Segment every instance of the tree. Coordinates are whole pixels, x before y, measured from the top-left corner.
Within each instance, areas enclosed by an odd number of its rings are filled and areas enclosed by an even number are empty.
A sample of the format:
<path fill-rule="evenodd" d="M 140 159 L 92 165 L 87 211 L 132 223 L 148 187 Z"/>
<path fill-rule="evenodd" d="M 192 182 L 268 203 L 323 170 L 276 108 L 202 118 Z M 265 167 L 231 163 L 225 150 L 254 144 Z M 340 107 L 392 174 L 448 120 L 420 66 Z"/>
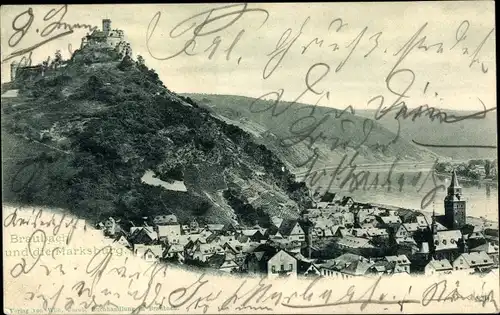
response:
<path fill-rule="evenodd" d="M 484 166 L 485 172 L 485 176 L 488 177 L 490 176 L 491 168 L 491 161 L 489 160 L 485 160 Z"/>
<path fill-rule="evenodd" d="M 118 66 L 118 69 L 122 70 L 120 71 L 125 71 L 131 69 L 133 65 L 133 62 L 129 55 L 125 55 L 125 56 L 122 60 Z"/>
<path fill-rule="evenodd" d="M 143 57 L 140 55 L 138 55 L 137 59 L 137 63 L 140 65 L 145 65 L 145 61 Z"/>
<path fill-rule="evenodd" d="M 62 57 L 61 52 L 60 50 L 57 50 L 55 54 L 55 59 L 53 59 L 57 62 L 61 62 L 62 61 Z"/>
<path fill-rule="evenodd" d="M 55 57 L 53 61 L 54 69 L 57 69 L 59 67 L 62 62 L 62 58 L 61 51 L 59 50 L 57 50 L 55 54 Z"/>

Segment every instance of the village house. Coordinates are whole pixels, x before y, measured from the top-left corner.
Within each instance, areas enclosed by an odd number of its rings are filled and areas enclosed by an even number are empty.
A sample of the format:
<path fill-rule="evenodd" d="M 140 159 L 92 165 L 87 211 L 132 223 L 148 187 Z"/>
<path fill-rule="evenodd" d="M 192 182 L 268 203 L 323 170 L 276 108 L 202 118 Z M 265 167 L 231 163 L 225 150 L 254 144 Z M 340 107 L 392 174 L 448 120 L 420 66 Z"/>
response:
<path fill-rule="evenodd" d="M 394 235 L 395 238 L 403 238 L 408 237 L 410 236 L 408 232 L 403 225 L 403 223 L 396 228 Z"/>
<path fill-rule="evenodd" d="M 407 231 L 407 236 L 412 236 L 419 230 L 419 226 L 418 223 L 404 223 L 402 224 L 403 228 Z"/>
<path fill-rule="evenodd" d="M 116 236 L 114 242 L 119 244 L 129 249 L 132 249 L 133 246 L 132 245 L 127 239 L 125 235 L 126 234 L 121 234 L 121 235 Z"/>
<path fill-rule="evenodd" d="M 394 241 L 396 241 L 396 254 L 399 255 L 413 256 L 414 254 L 418 253 L 420 249 L 417 244 L 415 240 L 411 237 L 406 237 L 404 238 L 398 238 Z"/>
<path fill-rule="evenodd" d="M 278 227 L 273 225 L 267 229 L 265 234 L 264 234 L 267 238 L 271 240 L 276 239 L 282 239 L 283 237 L 280 232 Z"/>
<path fill-rule="evenodd" d="M 210 235 L 215 234 L 215 233 L 207 228 L 203 228 L 205 229 L 201 229 L 200 233 L 199 233 L 201 237 L 201 238 L 207 239 Z"/>
<path fill-rule="evenodd" d="M 179 244 L 185 246 L 190 242 L 196 242 L 194 241 L 200 240 L 204 242 L 206 242 L 206 239 L 201 236 L 201 234 L 183 234 L 179 236 Z"/>
<path fill-rule="evenodd" d="M 290 253 L 290 254 L 295 253 L 300 253 L 302 248 L 302 242 L 296 241 L 290 241 L 286 239 L 283 239 L 279 240 L 269 241 L 270 245 L 274 246 L 280 249 L 282 249 Z"/>
<path fill-rule="evenodd" d="M 409 273 L 410 273 L 410 267 L 411 263 L 409 259 L 404 255 L 401 255 L 397 256 L 386 256 L 385 259 L 389 262 L 391 262 L 395 264 L 394 273 L 404 272 Z"/>
<path fill-rule="evenodd" d="M 462 236 L 461 232 L 458 230 L 446 230 L 444 231 L 437 231 L 433 236 L 433 244 L 434 258 L 439 260 L 444 258 L 452 261 L 458 255 L 460 251 L 459 244 L 461 242 Z"/>
<path fill-rule="evenodd" d="M 337 239 L 336 244 L 339 249 L 343 249 L 349 252 L 360 253 L 362 253 L 364 249 L 370 249 L 374 248 L 374 246 L 370 244 L 370 240 L 365 238 L 362 238 L 346 235 L 347 236 Z"/>
<path fill-rule="evenodd" d="M 375 263 L 369 260 L 363 259 L 352 263 L 350 265 L 343 269 L 341 269 L 341 273 L 345 275 L 346 278 L 348 278 L 360 276 L 366 276 L 371 266 Z"/>
<path fill-rule="evenodd" d="M 367 215 L 369 216 L 364 217 L 362 221 L 358 222 L 357 226 L 358 226 L 361 228 L 369 229 L 370 228 L 377 228 L 375 227 L 379 224 L 378 223 L 376 219 L 376 216 L 372 215 Z"/>
<path fill-rule="evenodd" d="M 396 229 L 397 228 L 402 224 L 401 219 L 397 216 L 377 216 L 376 218 L 377 218 L 378 225 L 377 227 L 385 229 L 390 228 Z"/>
<path fill-rule="evenodd" d="M 417 215 L 415 218 L 415 220 L 417 224 L 419 230 L 423 231 L 429 229 L 430 225 L 430 224 L 427 220 L 427 218 L 423 215 Z"/>
<path fill-rule="evenodd" d="M 156 227 L 156 231 L 158 235 L 159 240 L 163 241 L 167 241 L 170 244 L 179 244 L 180 240 L 181 232 L 181 226 L 178 224 L 169 224 L 165 225 L 161 224 L 163 225 L 157 225 Z"/>
<path fill-rule="evenodd" d="M 222 247 L 224 250 L 226 257 L 226 259 L 232 259 L 236 261 L 236 262 L 240 262 L 245 259 L 245 254 L 243 251 L 243 246 L 237 242 L 227 242 L 222 245 Z"/>
<path fill-rule="evenodd" d="M 300 276 L 306 277 L 311 276 L 320 276 L 321 274 L 320 270 L 319 269 L 314 263 L 302 260 L 297 260 L 297 275 Z"/>
<path fill-rule="evenodd" d="M 266 242 L 268 238 L 260 231 L 262 230 L 257 230 L 254 234 L 249 237 L 250 241 L 255 242 L 264 243 Z"/>
<path fill-rule="evenodd" d="M 205 228 L 213 232 L 222 232 L 224 229 L 225 225 L 223 224 L 206 224 Z"/>
<path fill-rule="evenodd" d="M 316 204 L 316 208 L 319 209 L 323 209 L 334 205 L 334 200 L 336 196 L 336 194 L 334 193 L 326 192 L 320 199 Z"/>
<path fill-rule="evenodd" d="M 281 224 L 283 221 L 283 219 L 279 217 L 275 216 L 272 216 L 271 219 L 272 224 L 276 227 L 282 226 L 281 225 Z"/>
<path fill-rule="evenodd" d="M 341 274 L 338 267 L 336 263 L 333 259 L 318 265 L 318 267 L 320 271 L 320 275 L 324 277 L 332 277 L 336 278 L 341 277 Z"/>
<path fill-rule="evenodd" d="M 240 232 L 240 228 L 239 224 L 233 223 L 227 223 L 223 228 L 221 232 L 222 235 L 231 236 L 232 236 L 236 235 L 239 230 Z"/>
<path fill-rule="evenodd" d="M 409 209 L 401 208 L 397 210 L 397 214 L 396 215 L 400 217 L 403 223 L 417 223 L 416 218 L 419 214 L 413 210 Z"/>
<path fill-rule="evenodd" d="M 494 264 L 494 266 L 498 266 L 499 264 L 499 246 L 492 243 L 493 242 L 488 242 L 471 249 L 470 248 L 470 252 L 486 252 L 487 255 L 493 260 Z"/>
<path fill-rule="evenodd" d="M 348 233 L 345 227 L 340 225 L 335 225 L 330 228 L 332 232 L 332 237 L 337 238 L 344 237 L 349 234 Z"/>
<path fill-rule="evenodd" d="M 355 216 L 356 222 L 360 223 L 364 221 L 367 217 L 371 217 L 371 218 L 375 219 L 375 214 L 374 216 L 375 210 L 375 208 L 371 208 L 361 208 L 356 211 Z"/>
<path fill-rule="evenodd" d="M 254 235 L 255 233 L 259 232 L 259 229 L 244 229 L 240 231 L 240 233 L 246 236 L 250 237 Z"/>
<path fill-rule="evenodd" d="M 297 262 L 296 258 L 291 255 L 283 250 L 279 250 L 276 254 L 271 257 L 267 262 L 268 277 L 270 278 L 285 277 L 283 276 L 290 277 L 297 277 Z"/>
<path fill-rule="evenodd" d="M 156 231 L 155 231 L 153 227 L 140 227 L 136 229 L 135 229 L 133 233 L 129 235 L 128 239 L 129 243 L 134 244 L 150 244 L 158 240 L 158 235 Z"/>
<path fill-rule="evenodd" d="M 143 259 L 149 262 L 153 262 L 158 261 L 163 255 L 163 250 L 162 245 L 152 245 L 138 244 L 134 244 L 134 255 Z"/>
<path fill-rule="evenodd" d="M 325 227 L 314 226 L 312 230 L 312 236 L 316 238 L 321 238 L 325 237 Z"/>
<path fill-rule="evenodd" d="M 352 235 L 359 238 L 365 238 L 369 239 L 368 233 L 366 229 L 358 228 L 353 228 L 351 231 Z"/>
<path fill-rule="evenodd" d="M 454 270 L 464 270 L 472 273 L 476 271 L 484 271 L 489 269 L 493 267 L 494 263 L 492 259 L 488 256 L 486 252 L 473 252 L 469 253 L 463 253 L 459 256 L 453 261 L 453 266 Z"/>
<path fill-rule="evenodd" d="M 239 270 L 239 266 L 233 259 L 229 259 L 223 254 L 214 254 L 207 259 L 208 266 L 211 268 L 227 273 L 231 273 L 235 272 Z"/>
<path fill-rule="evenodd" d="M 431 276 L 445 274 L 449 274 L 452 272 L 453 268 L 451 264 L 447 259 L 443 259 L 439 260 L 431 259 L 427 265 L 425 267 L 424 271 L 426 276 Z"/>
<path fill-rule="evenodd" d="M 320 266 L 320 271 L 323 276 L 339 278 L 345 279 L 353 277 L 367 275 L 369 272 L 370 267 L 374 265 L 374 262 L 359 255 L 348 253 L 342 255 L 327 263 Z"/>
<path fill-rule="evenodd" d="M 301 241 L 299 242 L 305 241 L 305 235 L 304 231 L 297 220 L 283 220 L 283 221 L 280 226 L 279 229 L 280 234 L 285 238 L 290 241 Z"/>
<path fill-rule="evenodd" d="M 206 239 L 202 238 L 198 238 L 195 240 L 189 240 L 187 244 L 184 245 L 184 249 L 185 257 L 188 259 L 193 259 L 193 256 L 195 251 L 200 244 L 207 244 L 206 241 Z"/>
<path fill-rule="evenodd" d="M 153 217 L 153 222 L 155 225 L 170 224 L 176 224 L 178 223 L 177 218 L 175 215 L 171 214 L 167 215 L 157 215 Z"/>
<path fill-rule="evenodd" d="M 261 244 L 248 253 L 244 261 L 243 268 L 251 274 L 263 273 L 266 274 L 268 273 L 268 266 L 267 261 L 272 257 L 278 252 L 278 249 L 268 244 Z"/>
<path fill-rule="evenodd" d="M 341 206 L 346 207 L 346 209 L 350 209 L 355 203 L 352 197 L 346 196 L 347 197 L 343 197 L 341 203 L 340 201 Z"/>
<path fill-rule="evenodd" d="M 311 209 L 306 209 L 303 215 L 304 218 L 311 219 L 311 220 L 319 217 L 322 216 L 322 211 L 319 209 L 313 208 L 309 208 Z M 280 224 L 282 223 L 280 222 L 279 222 Z"/>
<path fill-rule="evenodd" d="M 108 219 L 104 221 L 104 223 L 100 225 L 103 227 L 103 231 L 104 235 L 113 237 L 118 235 L 119 234 L 126 234 L 125 230 L 121 227 L 120 220 L 115 220 L 114 218 L 110 217 Z"/>
<path fill-rule="evenodd" d="M 184 248 L 182 245 L 177 244 L 173 244 L 167 247 L 166 247 L 163 253 L 163 257 L 164 259 L 175 260 L 179 262 L 180 263 L 184 263 L 185 261 Z"/>
<path fill-rule="evenodd" d="M 371 228 L 367 228 L 366 231 L 368 235 L 369 238 L 377 237 L 381 237 L 385 238 L 389 237 L 387 230 L 378 228 L 370 227 Z"/>
<path fill-rule="evenodd" d="M 215 254 L 224 254 L 225 252 L 221 245 L 213 244 L 204 244 L 198 243 L 200 244 L 197 244 L 192 252 L 192 259 L 194 260 L 198 260 L 202 262 L 206 262 L 208 258 L 209 257 Z"/>
<path fill-rule="evenodd" d="M 200 227 L 196 219 L 192 219 L 194 220 L 191 220 L 188 226 L 188 229 L 186 234 L 196 234 L 200 233 Z"/>
<path fill-rule="evenodd" d="M 377 260 L 379 261 L 375 261 L 373 265 L 367 270 L 368 274 L 378 276 L 385 276 L 390 275 L 394 273 L 395 265 L 395 264 L 396 263 L 385 260 Z"/>

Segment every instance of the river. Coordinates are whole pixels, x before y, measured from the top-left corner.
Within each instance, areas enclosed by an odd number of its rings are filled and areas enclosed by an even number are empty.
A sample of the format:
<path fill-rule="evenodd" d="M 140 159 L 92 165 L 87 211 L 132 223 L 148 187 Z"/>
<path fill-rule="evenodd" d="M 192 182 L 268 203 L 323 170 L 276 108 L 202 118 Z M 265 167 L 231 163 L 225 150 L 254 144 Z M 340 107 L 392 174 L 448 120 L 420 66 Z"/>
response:
<path fill-rule="evenodd" d="M 442 185 L 448 187 L 451 176 L 435 175 L 436 183 L 432 180 L 428 167 L 425 172 L 419 167 L 403 170 L 399 167 L 394 169 L 391 176 L 391 184 L 389 189 L 387 185 L 382 186 L 386 181 L 390 171 L 379 166 L 361 167 L 355 171 L 359 173 L 364 172 L 369 174 L 366 185 L 351 186 L 349 181 L 342 186 L 343 180 L 348 177 L 346 170 L 331 183 L 329 191 L 338 193 L 343 196 L 351 196 L 356 201 L 360 202 L 384 204 L 430 212 L 435 208 L 436 214 L 444 214 L 444 199 L 446 195 L 446 189 L 440 189 L 436 191 L 435 198 L 423 209 L 421 205 L 423 198 L 437 186 Z M 459 181 L 463 189 L 463 197 L 466 202 L 467 216 L 476 217 L 498 222 L 498 185 L 494 183 L 484 183 Z M 330 184 L 334 169 L 329 168 L 324 176 L 320 178 L 311 188 L 319 188 L 319 192 L 324 192 Z M 377 175 L 378 177 L 378 185 L 371 185 Z M 399 181 L 403 173 L 404 181 Z M 301 173 L 299 179 L 303 178 L 304 172 Z M 311 181 L 306 181 L 309 185 Z"/>

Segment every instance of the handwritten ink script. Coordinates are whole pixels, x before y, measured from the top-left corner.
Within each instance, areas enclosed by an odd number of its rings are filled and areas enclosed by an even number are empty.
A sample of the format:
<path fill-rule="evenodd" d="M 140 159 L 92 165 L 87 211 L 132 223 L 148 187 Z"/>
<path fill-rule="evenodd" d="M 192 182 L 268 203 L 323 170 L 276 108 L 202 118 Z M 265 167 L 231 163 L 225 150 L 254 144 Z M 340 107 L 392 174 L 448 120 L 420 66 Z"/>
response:
<path fill-rule="evenodd" d="M 9 215 L 3 223 L 11 238 L 6 241 L 5 254 L 10 257 L 5 265 L 12 288 L 7 287 L 7 293 L 15 291 L 22 298 L 24 310 L 37 309 L 43 312 L 68 313 L 95 311 L 125 311 L 129 313 L 139 313 L 147 311 L 168 311 L 202 313 L 249 311 L 275 311 L 286 307 L 300 313 L 300 309 L 325 310 L 341 310 L 348 306 L 361 312 L 373 312 L 380 310 L 405 313 L 420 308 L 430 307 L 438 303 L 470 303 L 485 310 L 498 310 L 498 290 L 492 277 L 485 277 L 473 285 L 463 285 L 458 278 L 451 276 L 441 279 L 411 277 L 395 275 L 391 277 L 381 276 L 346 280 L 317 277 L 283 280 L 264 277 L 242 277 L 186 271 L 169 264 L 156 261 L 146 261 L 133 255 L 130 250 L 115 243 L 103 243 L 105 237 L 98 230 L 77 228 L 72 230 L 73 224 L 63 224 L 55 235 L 66 235 L 70 230 L 74 233 L 72 241 L 68 244 L 62 239 L 49 239 L 58 224 L 49 224 L 52 216 L 50 211 L 30 211 L 19 208 L 9 208 Z M 394 280 L 407 283 L 395 292 L 390 288 Z M 29 287 L 18 286 L 28 277 L 37 284 Z M 101 246 L 88 252 L 78 248 L 89 248 L 88 244 L 98 244 L 99 239 Z M 61 214 L 55 216 L 54 222 L 70 222 Z M 25 253 L 12 254 L 21 248 L 28 249 Z M 6 308 L 12 307 L 13 313 L 16 308 L 7 300 Z M 30 276 L 37 274 L 35 280 Z M 34 224 L 38 228 L 33 231 Z"/>
<path fill-rule="evenodd" d="M 418 164 L 397 150 L 405 140 L 405 149 L 417 147 L 427 153 L 431 149 L 475 149 L 490 154 L 498 147 L 490 143 L 470 142 L 465 136 L 456 144 L 444 143 L 431 138 L 403 137 L 405 127 L 424 121 L 431 123 L 436 132 L 466 122 L 483 123 L 496 109 L 496 100 L 485 82 L 494 82 L 495 61 L 491 54 L 494 43 L 494 22 L 463 13 L 444 22 L 428 14 L 409 21 L 382 23 L 378 15 L 396 19 L 414 11 L 376 11 L 376 5 L 366 9 L 362 19 L 334 6 L 320 6 L 315 11 L 299 5 L 246 4 L 208 5 L 201 8 L 176 11 L 176 7 L 142 6 L 123 13 L 130 16 L 129 39 L 157 69 L 169 69 L 160 76 L 175 90 L 200 85 L 210 92 L 244 94 L 253 98 L 245 111 L 263 121 L 268 118 L 286 130 L 271 143 L 278 152 L 300 152 L 291 165 L 296 176 L 306 182 L 311 190 L 390 193 L 395 191 L 402 199 L 406 194 L 418 193 L 422 210 L 434 203 L 447 187 L 437 179 L 436 169 L 441 157 L 435 154 Z M 498 268 L 483 276 L 473 275 L 473 268 L 430 276 L 402 274 L 362 276 L 342 275 L 318 277 L 278 278 L 248 274 L 238 276 L 220 271 L 188 270 L 168 262 L 164 253 L 154 256 L 142 254 L 120 237 L 111 238 L 62 209 L 4 204 L 2 220 L 4 235 L 4 292 L 6 313 L 149 313 L 294 313 L 307 312 L 338 313 L 431 313 L 437 310 L 499 312 Z M 47 46 L 78 32 L 94 32 L 103 15 L 89 22 L 71 20 L 69 16 L 77 7 L 65 5 L 25 7 L 2 19 L 8 21 L 4 38 L 2 65 L 20 59 L 19 66 L 32 66 Z M 14 193 L 34 189 L 42 174 L 51 174 L 49 166 L 69 153 L 63 151 L 23 159 L 8 184 Z M 120 14 L 121 6 L 111 10 L 95 10 L 96 14 Z M 60 48 L 73 55 L 73 44 L 66 42 Z M 380 126 L 383 121 L 393 121 L 394 131 Z M 466 88 L 454 89 L 455 81 L 466 81 Z M 203 77 L 203 84 L 193 84 L 195 78 Z M 194 78 L 188 84 L 180 85 L 184 78 Z M 401 170 L 419 166 L 412 173 Z M 383 162 L 367 159 L 370 154 Z M 373 164 L 385 167 L 380 172 Z"/>
<path fill-rule="evenodd" d="M 31 7 L 20 13 L 13 18 L 11 26 L 12 32 L 8 40 L 8 46 L 15 50 L 2 59 L 2 63 L 6 62 L 22 55 L 20 62 L 21 66 L 31 66 L 33 52 L 37 49 L 52 41 L 69 35 L 73 33 L 78 29 L 83 29 L 92 32 L 97 29 L 97 26 L 81 23 L 70 23 L 66 22 L 65 18 L 68 12 L 68 5 L 63 5 L 56 8 L 51 8 L 45 12 L 39 11 L 35 14 L 35 10 Z M 26 36 L 32 38 L 36 34 L 38 38 L 36 43 L 31 42 L 27 43 Z M 68 44 L 68 49 L 72 54 L 72 49 L 71 44 Z M 40 26 L 36 29 L 33 23 Z"/>
<path fill-rule="evenodd" d="M 376 173 L 359 170 L 363 151 L 370 150 L 388 155 L 401 142 L 400 129 L 420 119 L 438 123 L 440 128 L 466 120 L 480 121 L 497 108 L 495 102 L 487 103 L 479 93 L 467 103 L 472 113 L 459 114 L 440 108 L 446 100 L 436 91 L 430 93 L 434 83 L 420 70 L 421 66 L 413 68 L 406 64 L 416 64 L 417 57 L 430 61 L 446 55 L 465 67 L 465 71 L 484 78 L 492 73 L 488 70 L 494 65 L 484 56 L 487 45 L 492 44 L 494 27 L 481 25 L 484 31 L 478 39 L 473 41 L 470 35 L 478 25 L 475 21 L 463 19 L 454 24 L 445 40 L 440 40 L 434 30 L 433 21 L 425 21 L 413 28 L 406 34 L 398 33 L 398 41 L 393 40 L 396 30 L 365 25 L 336 14 L 326 21 L 312 15 L 306 16 L 296 25 L 284 28 L 270 48 L 263 45 L 259 51 L 265 64 L 261 72 L 261 84 L 265 84 L 286 70 L 286 66 L 292 59 L 304 64 L 307 70 L 283 81 L 280 88 L 258 95 L 247 110 L 256 115 L 270 115 L 278 120 L 283 115 L 291 115 L 299 109 L 304 113 L 288 124 L 290 136 L 276 141 L 282 148 L 289 149 L 299 144 L 305 144 L 312 152 L 304 163 L 294 165 L 306 181 L 321 182 L 320 178 L 331 174 L 331 181 L 326 185 L 328 190 L 340 174 L 339 188 L 348 188 L 350 192 L 360 189 L 364 190 L 381 186 L 390 191 L 395 184 L 401 193 L 404 188 L 413 189 L 422 194 L 421 208 L 425 209 L 434 201 L 438 192 L 443 191 L 445 187 L 436 181 L 433 167 L 439 158 L 428 160 L 428 171 L 410 175 L 402 174 L 392 180 L 391 175 L 394 167 L 405 164 L 398 157 L 393 160 L 388 174 L 383 180 Z M 252 32 L 259 34 L 273 19 L 274 12 L 264 6 L 237 5 L 217 6 L 188 17 L 170 29 L 168 42 L 173 44 L 180 43 L 181 48 L 167 57 L 158 57 L 160 48 L 152 49 L 153 39 L 158 38 L 159 31 L 168 32 L 168 28 L 162 27 L 162 11 L 158 11 L 151 20 L 146 35 L 149 53 L 152 58 L 164 62 L 176 58 L 200 58 L 206 53 L 207 61 L 212 59 L 222 41 L 223 32 L 230 30 L 240 31 L 228 49 L 226 61 L 230 61 L 229 54 L 241 53 L 237 64 L 246 59 L 242 48 Z M 357 123 L 345 114 L 357 114 L 354 105 L 340 103 L 332 97 L 339 88 L 329 88 L 336 75 L 352 76 L 356 67 L 369 67 L 383 55 L 384 69 L 371 77 L 376 82 L 380 82 L 384 90 L 365 97 L 364 106 L 374 110 L 373 116 Z M 399 127 L 395 132 L 395 136 L 384 143 L 369 144 L 379 121 L 391 117 L 396 120 Z M 496 145 L 469 143 L 465 140 L 458 144 L 437 143 L 430 140 L 407 139 L 421 148 L 474 148 L 484 150 L 496 150 Z M 337 165 L 317 166 L 319 155 L 329 154 L 314 150 L 325 143 L 331 146 L 329 151 L 333 152 L 341 147 L 354 150 L 339 158 Z M 361 141 L 347 143 L 338 138 L 328 139 L 322 130 L 335 124 L 340 126 L 340 134 L 347 134 L 354 130 L 361 130 L 363 134 Z M 326 106 L 345 109 L 333 110 L 322 116 L 316 115 L 315 106 Z M 197 43 L 202 37 L 214 40 L 206 50 L 200 50 Z M 248 20 L 263 20 L 254 28 L 238 28 Z M 309 111 L 298 103 L 315 100 Z M 301 86 L 294 82 L 294 78 L 303 82 Z M 428 185 L 432 179 L 431 189 L 423 190 Z M 285 105 L 284 98 L 293 100 Z M 422 104 L 423 99 L 431 100 Z"/>

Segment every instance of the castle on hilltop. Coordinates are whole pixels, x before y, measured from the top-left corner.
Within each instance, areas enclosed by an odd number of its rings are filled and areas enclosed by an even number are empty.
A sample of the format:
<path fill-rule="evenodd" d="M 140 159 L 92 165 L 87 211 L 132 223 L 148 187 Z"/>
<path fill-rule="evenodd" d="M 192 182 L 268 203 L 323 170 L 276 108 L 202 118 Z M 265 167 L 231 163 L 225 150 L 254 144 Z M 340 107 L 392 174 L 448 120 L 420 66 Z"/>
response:
<path fill-rule="evenodd" d="M 80 51 L 81 50 L 86 47 L 95 48 L 102 48 L 116 51 L 122 58 L 126 56 L 132 57 L 132 49 L 129 43 L 125 39 L 125 35 L 123 30 L 115 29 L 111 29 L 111 19 L 102 19 L 102 30 L 95 29 L 92 33 L 88 34 L 81 39 Z M 50 61 L 50 57 L 41 64 L 35 65 L 23 65 L 15 61 L 10 64 L 10 72 L 11 82 L 21 75 L 25 78 L 33 78 L 39 76 L 45 77 L 47 74 L 54 73 L 54 70 L 64 68 L 68 63 L 61 58 L 60 51 L 58 51 L 54 60 Z M 78 52 L 78 50 L 73 53 L 73 55 Z"/>
<path fill-rule="evenodd" d="M 111 29 L 111 19 L 103 19 L 102 24 L 102 30 L 94 30 L 91 34 L 87 34 L 82 40 L 80 49 L 88 46 L 98 48 L 109 48 L 114 49 L 123 56 L 132 56 L 132 51 L 131 47 L 129 43 L 125 41 L 124 31 L 119 29 Z"/>

